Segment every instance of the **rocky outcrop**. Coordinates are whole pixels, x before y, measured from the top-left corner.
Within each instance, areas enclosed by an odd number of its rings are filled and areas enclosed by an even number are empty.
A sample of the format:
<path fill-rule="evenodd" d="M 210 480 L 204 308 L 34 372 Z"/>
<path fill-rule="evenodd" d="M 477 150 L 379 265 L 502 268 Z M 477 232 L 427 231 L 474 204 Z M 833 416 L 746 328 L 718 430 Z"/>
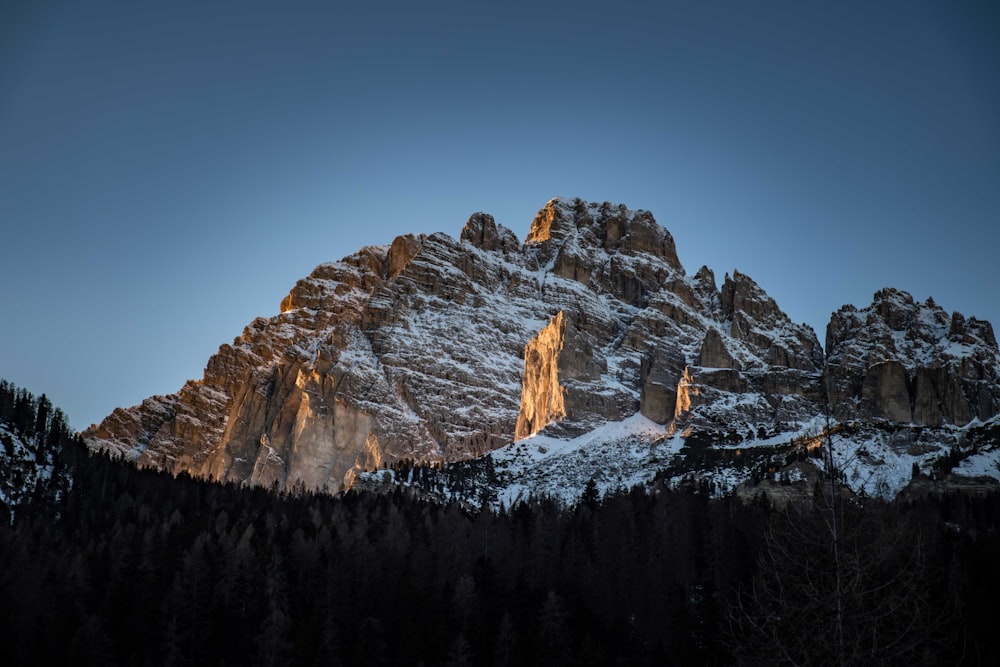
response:
<path fill-rule="evenodd" d="M 209 360 L 203 379 L 189 382 L 177 393 L 117 411 L 84 434 L 90 446 L 121 452 L 144 465 L 254 485 L 336 490 L 347 486 L 363 471 L 398 461 L 441 462 L 473 458 L 536 432 L 567 439 L 635 415 L 692 432 L 744 433 L 806 423 L 824 413 L 828 394 L 839 419 L 870 416 L 888 420 L 955 423 L 997 412 L 996 344 L 989 326 L 888 291 L 866 310 L 846 308 L 834 315 L 827 333 L 832 359 L 824 368 L 823 350 L 810 327 L 793 323 L 755 281 L 735 270 L 718 287 L 708 267 L 686 276 L 669 233 L 649 213 L 606 203 L 554 199 L 539 212 L 524 243 L 486 213 L 472 214 L 457 240 L 445 234 L 408 235 L 319 267 L 293 287 L 274 317 L 256 319 Z"/>
<path fill-rule="evenodd" d="M 874 294 L 872 305 L 860 310 L 852 306 L 844 306 L 832 316 L 827 332 L 828 363 L 824 372 L 824 381 L 834 416 L 840 420 L 876 418 L 928 426 L 945 424 L 964 425 L 976 418 L 985 421 L 1000 411 L 1000 357 L 991 324 L 956 313 L 948 314 L 930 299 L 922 303 L 916 303 L 910 294 L 896 289 L 884 289 Z"/>
<path fill-rule="evenodd" d="M 823 351 L 811 329 L 793 326 L 787 315 L 780 310 L 775 302 L 751 279 L 735 270 L 731 278 L 727 273 L 721 291 L 721 308 L 723 316 L 729 323 L 731 337 L 751 343 L 754 349 L 762 352 L 769 365 L 792 368 L 813 373 L 822 369 L 824 361 Z"/>
<path fill-rule="evenodd" d="M 484 251 L 500 251 L 506 254 L 517 252 L 520 244 L 517 237 L 512 231 L 501 225 L 496 224 L 493 216 L 480 212 L 472 215 L 461 232 L 460 240 L 468 243 Z"/>
<path fill-rule="evenodd" d="M 698 364 L 704 367 L 727 368 L 736 368 L 738 371 L 738 365 L 726 348 L 725 343 L 718 331 L 714 328 L 710 328 L 707 332 L 703 340 L 699 354 Z"/>
<path fill-rule="evenodd" d="M 881 418 L 903 423 L 911 421 L 910 393 L 906 371 L 902 364 L 892 359 L 868 367 L 862 386 L 860 412 L 866 416 Z"/>
<path fill-rule="evenodd" d="M 536 433 L 551 423 L 561 420 L 566 414 L 564 395 L 565 391 L 559 380 L 559 357 L 563 347 L 565 328 L 563 313 L 559 312 L 525 347 L 524 356 L 524 370 L 522 378 L 521 405 L 515 428 L 515 439 L 526 438 Z"/>

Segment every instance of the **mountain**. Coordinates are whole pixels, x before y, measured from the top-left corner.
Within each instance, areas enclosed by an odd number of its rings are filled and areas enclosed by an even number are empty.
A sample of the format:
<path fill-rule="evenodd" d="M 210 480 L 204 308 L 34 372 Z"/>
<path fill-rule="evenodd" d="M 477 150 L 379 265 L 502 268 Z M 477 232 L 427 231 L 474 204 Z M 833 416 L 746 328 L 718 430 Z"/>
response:
<path fill-rule="evenodd" d="M 794 323 L 751 278 L 735 270 L 719 284 L 707 266 L 688 276 L 678 258 L 673 239 L 646 210 L 555 198 L 537 214 L 523 243 L 486 213 L 472 214 L 457 240 L 444 234 L 398 236 L 389 246 L 367 247 L 338 262 L 321 265 L 292 289 L 275 317 L 256 319 L 208 361 L 204 376 L 172 395 L 151 397 L 138 406 L 116 411 L 84 433 L 88 446 L 120 453 L 144 466 L 267 487 L 335 490 L 352 486 L 367 471 L 412 464 L 443 464 L 490 455 L 500 495 L 557 491 L 578 495 L 585 481 L 596 477 L 606 487 L 667 476 L 676 482 L 696 472 L 722 489 L 736 486 L 778 455 L 819 452 L 827 434 L 836 433 L 841 461 L 856 487 L 895 494 L 917 468 L 929 472 L 946 458 L 957 471 L 999 477 L 994 451 L 1000 402 L 1000 354 L 991 326 L 892 289 L 880 290 L 867 308 L 843 307 L 830 318 L 825 352 L 811 327 Z"/>

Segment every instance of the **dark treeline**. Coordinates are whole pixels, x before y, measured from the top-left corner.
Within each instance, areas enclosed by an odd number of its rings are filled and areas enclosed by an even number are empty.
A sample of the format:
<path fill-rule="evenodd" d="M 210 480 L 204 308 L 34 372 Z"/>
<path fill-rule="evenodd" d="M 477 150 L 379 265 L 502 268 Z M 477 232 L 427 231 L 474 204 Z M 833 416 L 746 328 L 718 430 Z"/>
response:
<path fill-rule="evenodd" d="M 35 397 L 32 393 L 5 380 L 0 380 L 0 521 L 9 520 L 8 512 L 16 512 L 18 507 L 27 504 L 44 505 L 57 501 L 70 482 L 59 452 L 76 439 L 63 412 L 54 406 L 46 396 Z"/>
<path fill-rule="evenodd" d="M 532 665 L 710 663 L 723 660 L 719 591 L 732 591 L 751 574 L 766 515 L 763 509 L 686 494 L 632 492 L 567 509 L 547 500 L 520 504 L 508 512 L 470 512 L 397 493 L 283 496 L 142 470 L 79 450 L 71 455 L 74 485 L 56 508 L 22 511 L 12 526 L 0 526 L 0 628 L 7 664 L 158 664 Z"/>
<path fill-rule="evenodd" d="M 6 665 L 546 665 L 672 665 L 779 664 L 793 660 L 817 664 L 992 664 L 998 657 L 993 634 L 1000 591 L 1000 540 L 996 532 L 1000 498 L 953 495 L 891 504 L 868 501 L 843 514 L 837 588 L 830 582 L 830 548 L 823 505 L 776 512 L 763 497 L 748 504 L 732 498 L 710 500 L 703 494 L 638 489 L 598 499 L 592 488 L 574 508 L 539 499 L 499 512 L 429 502 L 409 492 L 284 495 L 166 475 L 89 453 L 77 439 L 60 443 L 61 465 L 71 473 L 72 486 L 57 497 L 39 496 L 0 524 L 0 650 Z"/>
<path fill-rule="evenodd" d="M 3 438 L 3 445 L 5 452 L 12 455 L 13 442 L 10 436 L 15 435 L 33 447 L 39 455 L 46 450 L 53 452 L 58 451 L 62 441 L 72 439 L 73 435 L 62 409 L 56 408 L 44 394 L 37 398 L 27 390 L 16 386 L 5 380 L 0 380 L 0 424 L 11 434 Z"/>

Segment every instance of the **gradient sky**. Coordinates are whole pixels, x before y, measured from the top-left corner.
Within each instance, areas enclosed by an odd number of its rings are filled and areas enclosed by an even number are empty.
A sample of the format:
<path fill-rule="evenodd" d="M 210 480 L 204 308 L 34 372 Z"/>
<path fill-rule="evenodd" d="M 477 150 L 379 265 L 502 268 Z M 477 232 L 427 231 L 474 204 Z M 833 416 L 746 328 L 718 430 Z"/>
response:
<path fill-rule="evenodd" d="M 623 2 L 202 2 L 47 2 L 3 3 L 0 17 L 0 376 L 51 398 L 79 429 L 147 396 L 175 392 L 187 378 L 200 378 L 207 358 L 257 316 L 275 315 L 281 298 L 316 265 L 408 232 L 458 234 L 471 212 L 486 211 L 524 238 L 534 213 L 554 196 L 579 197 L 649 210 L 672 234 L 689 275 L 706 263 L 721 278 L 735 268 L 755 279 L 795 321 L 809 323 L 823 341 L 830 313 L 846 303 L 866 306 L 876 290 L 890 285 L 1000 327 L 997 267 L 1000 233 L 1000 12 L 994 2 Z"/>

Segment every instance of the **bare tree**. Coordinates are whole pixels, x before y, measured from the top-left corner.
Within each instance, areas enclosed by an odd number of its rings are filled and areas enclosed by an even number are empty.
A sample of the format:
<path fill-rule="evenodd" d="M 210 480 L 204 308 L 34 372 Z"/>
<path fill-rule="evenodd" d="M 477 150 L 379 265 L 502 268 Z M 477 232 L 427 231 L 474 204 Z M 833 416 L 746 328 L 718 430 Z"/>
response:
<path fill-rule="evenodd" d="M 793 505 L 772 515 L 751 589 L 746 591 L 730 615 L 731 645 L 740 665 L 854 665 L 933 664 L 947 643 L 946 622 L 950 617 L 947 607 L 932 602 L 928 579 L 932 574 L 925 542 L 917 525 L 890 503 L 855 497 L 841 481 L 834 445 L 827 427 L 827 477 L 816 484 L 812 502 Z"/>

